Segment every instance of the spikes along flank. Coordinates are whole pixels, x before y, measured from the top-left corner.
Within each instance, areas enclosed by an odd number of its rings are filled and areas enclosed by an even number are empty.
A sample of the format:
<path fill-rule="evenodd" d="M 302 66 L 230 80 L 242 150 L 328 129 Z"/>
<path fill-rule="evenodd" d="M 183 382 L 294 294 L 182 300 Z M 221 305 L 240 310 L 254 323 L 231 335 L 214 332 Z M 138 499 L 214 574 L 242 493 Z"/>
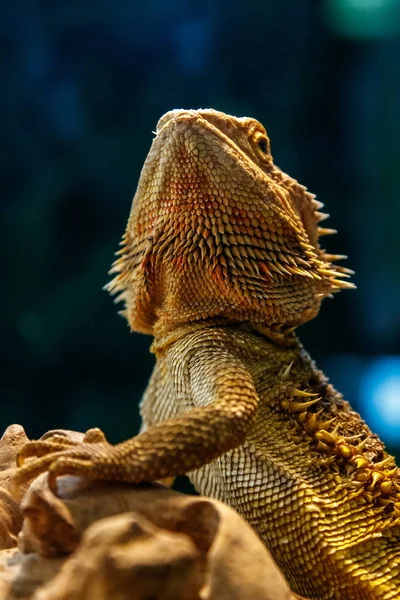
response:
<path fill-rule="evenodd" d="M 351 463 L 347 462 L 346 462 L 344 466 L 344 470 L 347 477 L 348 477 L 354 473 L 355 473 L 355 468 Z"/>
<path fill-rule="evenodd" d="M 327 429 L 336 419 L 336 417 L 334 417 L 330 419 L 322 422 L 319 424 L 321 430 L 327 430 Z M 334 435 L 334 432 L 332 432 L 332 435 Z"/>
<path fill-rule="evenodd" d="M 325 430 L 320 430 L 315 434 L 315 438 L 319 441 L 322 441 L 329 445 L 335 445 L 335 444 L 338 440 L 338 436 L 332 434 Z"/>
<path fill-rule="evenodd" d="M 349 459 L 352 456 L 353 452 L 352 448 L 351 447 L 343 443 L 339 445 L 337 449 L 339 454 L 345 459 Z"/>
<path fill-rule="evenodd" d="M 320 441 L 319 440 L 316 446 L 316 450 L 319 452 L 327 453 L 331 452 L 331 448 L 327 445 L 324 443 Z"/>
<path fill-rule="evenodd" d="M 304 429 L 309 433 L 314 433 L 319 429 L 319 425 L 318 423 L 317 414 L 316 413 L 312 413 L 310 417 L 304 424 Z"/>
<path fill-rule="evenodd" d="M 355 448 L 358 453 L 361 453 L 365 447 L 367 443 L 371 440 L 371 436 L 369 434 L 363 441 L 358 444 Z"/>
<path fill-rule="evenodd" d="M 289 412 L 302 412 L 311 406 L 318 402 L 319 402 L 320 398 L 317 398 L 306 402 L 290 401 L 289 400 L 288 407 Z"/>
<path fill-rule="evenodd" d="M 364 468 L 366 469 L 362 469 L 357 472 L 354 478 L 357 481 L 365 483 L 368 482 L 371 476 L 371 471 L 372 470 Z"/>
<path fill-rule="evenodd" d="M 393 504 L 393 500 L 389 499 L 382 498 L 378 498 L 377 500 L 379 505 L 385 507 L 391 504 Z M 383 484 L 381 484 L 381 489 L 382 487 Z M 383 493 L 385 493 L 384 491 Z"/>
<path fill-rule="evenodd" d="M 353 480 L 351 483 L 352 487 L 359 491 L 359 492 L 363 492 L 364 490 L 364 482 L 360 482 L 356 481 Z"/>
<path fill-rule="evenodd" d="M 360 439 L 363 435 L 363 433 L 361 433 L 356 435 L 350 436 L 345 436 L 346 440 L 348 441 L 352 441 L 358 439 Z"/>
<path fill-rule="evenodd" d="M 289 378 L 290 371 L 293 365 L 294 361 L 292 361 L 286 368 L 282 374 L 281 377 L 282 380 L 288 380 Z"/>
<path fill-rule="evenodd" d="M 292 387 L 290 391 L 291 395 L 301 397 L 314 397 L 319 395 L 317 393 L 307 392 L 299 389 L 295 387 Z"/>
<path fill-rule="evenodd" d="M 380 485 L 380 491 L 385 494 L 391 494 L 393 487 L 392 481 L 383 481 Z"/>
<path fill-rule="evenodd" d="M 370 491 L 372 491 L 375 487 L 377 483 L 383 479 L 383 474 L 380 473 L 376 471 L 375 470 L 372 474 L 372 480 L 370 484 L 367 489 Z"/>
<path fill-rule="evenodd" d="M 331 433 L 334 435 L 336 435 L 338 432 L 340 427 L 340 423 L 336 423 L 338 424 L 336 425 Z"/>
<path fill-rule="evenodd" d="M 390 478 L 392 478 L 398 475 L 398 469 L 396 465 L 394 468 L 389 471 L 386 472 L 386 476 Z"/>
<path fill-rule="evenodd" d="M 378 469 L 379 470 L 386 466 L 387 465 L 394 460 L 392 456 L 388 456 L 387 458 L 379 462 L 375 463 L 373 463 L 374 468 Z"/>
<path fill-rule="evenodd" d="M 307 411 L 297 414 L 297 420 L 300 424 L 304 424 L 307 419 L 308 415 Z"/>
<path fill-rule="evenodd" d="M 369 463 L 366 459 L 360 456 L 358 456 L 354 458 L 353 463 L 357 470 L 360 469 L 365 468 Z"/>

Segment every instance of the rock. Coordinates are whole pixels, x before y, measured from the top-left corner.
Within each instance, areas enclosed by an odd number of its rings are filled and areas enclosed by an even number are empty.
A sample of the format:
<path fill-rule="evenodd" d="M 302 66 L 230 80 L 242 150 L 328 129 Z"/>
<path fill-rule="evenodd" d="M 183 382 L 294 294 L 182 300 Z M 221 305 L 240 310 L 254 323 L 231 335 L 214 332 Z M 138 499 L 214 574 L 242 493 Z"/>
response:
<path fill-rule="evenodd" d="M 159 600 L 288 600 L 298 598 L 290 589 L 268 551 L 251 527 L 232 509 L 216 500 L 177 493 L 160 484 L 128 485 L 104 482 L 91 482 L 78 477 L 66 476 L 58 479 L 58 497 L 48 489 L 46 473 L 32 481 L 20 504 L 18 500 L 25 488 L 17 489 L 13 498 L 10 493 L 12 475 L 16 467 L 16 452 L 28 440 L 22 427 L 14 425 L 8 428 L 0 441 L 0 545 L 0 600 L 143 600 L 151 598 Z M 82 434 L 58 430 L 46 434 L 42 439 L 51 438 L 56 432 L 78 442 L 83 439 Z M 14 548 L 19 530 L 18 549 Z"/>
<path fill-rule="evenodd" d="M 15 547 L 17 542 L 17 535 L 22 525 L 22 515 L 17 501 L 12 496 L 10 491 L 12 474 L 16 471 L 16 455 L 18 451 L 23 445 L 29 441 L 22 426 L 18 425 L 11 425 L 6 430 L 0 440 L 0 549 L 5 549 Z"/>
<path fill-rule="evenodd" d="M 170 550 L 165 552 L 166 559 L 173 561 L 169 568 L 173 569 L 174 552 L 182 542 L 182 534 L 186 537 L 186 544 L 191 542 L 200 554 L 201 560 L 207 559 L 207 571 L 202 598 L 209 600 L 286 599 L 292 597 L 286 582 L 264 545 L 255 533 L 234 510 L 215 500 L 180 494 L 162 486 L 154 485 L 131 486 L 115 484 L 89 483 L 74 477 L 64 477 L 59 479 L 59 498 L 55 497 L 47 487 L 46 476 L 40 476 L 31 486 L 22 503 L 24 523 L 20 539 L 20 549 L 25 552 L 33 550 L 45 557 L 57 556 L 74 551 L 84 536 L 75 556 L 82 556 L 63 571 L 70 573 L 70 569 L 77 568 L 81 577 L 91 577 L 92 561 L 88 548 L 94 545 L 87 540 L 97 539 L 99 553 L 94 560 L 107 561 L 112 548 L 111 540 L 115 540 L 118 549 L 121 521 L 115 516 L 125 512 L 145 530 L 148 525 L 143 525 L 143 519 L 158 531 L 169 532 L 169 537 L 162 539 L 165 545 L 169 539 Z M 148 545 L 148 553 L 142 551 L 138 554 L 132 548 L 144 541 L 135 534 L 128 544 L 130 557 L 140 556 L 145 558 L 146 569 L 154 568 L 154 558 Z M 87 548 L 82 555 L 81 547 Z M 72 578 L 64 577 L 65 582 Z M 103 534 L 105 541 L 100 541 Z"/>

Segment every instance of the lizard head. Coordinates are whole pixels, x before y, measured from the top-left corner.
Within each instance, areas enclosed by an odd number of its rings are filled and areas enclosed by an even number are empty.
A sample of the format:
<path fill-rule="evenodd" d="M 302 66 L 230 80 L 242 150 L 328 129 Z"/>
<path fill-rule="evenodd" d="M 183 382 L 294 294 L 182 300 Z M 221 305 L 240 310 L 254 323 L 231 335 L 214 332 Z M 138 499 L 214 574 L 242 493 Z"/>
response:
<path fill-rule="evenodd" d="M 107 288 L 125 302 L 125 314 L 132 329 L 146 333 L 167 330 L 182 324 L 211 319 L 245 323 L 282 340 L 299 325 L 317 315 L 323 298 L 343 288 L 350 288 L 354 285 L 343 280 L 351 271 L 332 264 L 340 255 L 329 255 L 318 245 L 321 235 L 331 232 L 317 226 L 326 216 L 319 212 L 322 205 L 305 188 L 274 165 L 267 134 L 263 126 L 255 119 L 234 117 L 212 110 L 174 110 L 165 114 L 157 124 L 156 136 L 142 170 L 121 250 L 112 270 L 116 275 Z"/>

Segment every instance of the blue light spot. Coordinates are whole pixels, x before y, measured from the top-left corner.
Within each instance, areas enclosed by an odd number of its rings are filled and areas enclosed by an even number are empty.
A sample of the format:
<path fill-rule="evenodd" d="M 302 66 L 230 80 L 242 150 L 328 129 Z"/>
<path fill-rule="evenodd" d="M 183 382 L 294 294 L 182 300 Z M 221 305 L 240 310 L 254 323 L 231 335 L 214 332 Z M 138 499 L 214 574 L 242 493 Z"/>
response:
<path fill-rule="evenodd" d="M 394 356 L 392 357 L 386 357 L 372 362 L 362 378 L 361 383 L 360 396 L 362 403 L 362 412 L 371 428 L 389 444 L 399 445 L 400 441 L 400 356 Z"/>
<path fill-rule="evenodd" d="M 400 0 L 325 0 L 326 14 L 328 25 L 339 33 L 350 37 L 370 39 L 375 39 L 391 37 L 398 34 L 400 27 Z"/>

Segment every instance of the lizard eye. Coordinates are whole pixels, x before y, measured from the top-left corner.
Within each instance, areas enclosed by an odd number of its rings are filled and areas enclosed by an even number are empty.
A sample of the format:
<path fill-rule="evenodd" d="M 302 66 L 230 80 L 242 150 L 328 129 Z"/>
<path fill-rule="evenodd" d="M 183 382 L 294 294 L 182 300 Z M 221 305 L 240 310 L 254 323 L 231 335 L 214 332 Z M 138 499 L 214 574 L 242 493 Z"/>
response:
<path fill-rule="evenodd" d="M 252 133 L 251 140 L 252 145 L 255 152 L 258 156 L 263 162 L 269 161 L 270 157 L 270 149 L 269 140 L 265 133 L 257 130 Z"/>
<path fill-rule="evenodd" d="M 262 140 L 258 141 L 258 145 L 261 150 L 264 154 L 267 154 L 267 143 L 265 139 L 260 139 Z"/>

